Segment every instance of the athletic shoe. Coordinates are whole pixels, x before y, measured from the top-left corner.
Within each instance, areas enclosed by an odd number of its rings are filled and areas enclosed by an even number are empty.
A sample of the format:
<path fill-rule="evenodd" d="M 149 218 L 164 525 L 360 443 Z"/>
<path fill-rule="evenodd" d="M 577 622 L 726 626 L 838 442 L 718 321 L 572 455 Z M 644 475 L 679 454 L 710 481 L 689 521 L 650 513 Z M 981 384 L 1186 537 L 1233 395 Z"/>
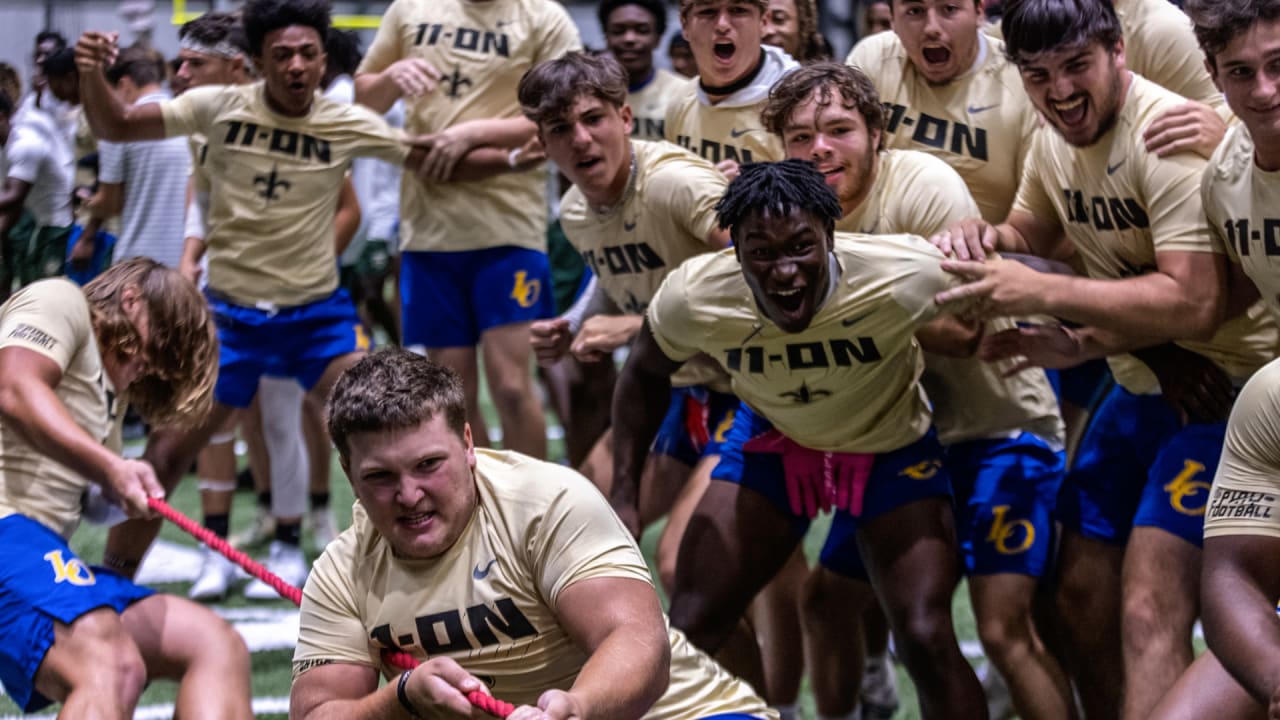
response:
<path fill-rule="evenodd" d="M 189 598 L 200 601 L 221 599 L 225 597 L 236 576 L 236 567 L 229 559 L 206 546 L 202 546 L 202 560 L 200 572 L 189 590 Z"/>
<path fill-rule="evenodd" d="M 310 569 L 300 547 L 274 540 L 270 545 L 269 556 L 265 564 L 266 568 L 292 586 L 301 588 Z M 280 595 L 277 590 L 256 577 L 245 589 L 245 596 L 250 599 L 261 600 L 278 599 Z"/>
<path fill-rule="evenodd" d="M 863 720 L 891 720 L 900 705 L 898 695 L 895 669 L 889 654 L 867 658 L 860 691 L 861 713 Z"/>
<path fill-rule="evenodd" d="M 308 513 L 307 518 L 312 538 L 313 546 L 317 552 L 322 552 L 338 535 L 333 515 L 328 507 L 312 508 Z"/>
<path fill-rule="evenodd" d="M 269 508 L 258 506 L 252 524 L 239 533 L 233 534 L 230 541 L 234 547 L 241 550 L 263 546 L 275 537 L 276 521 Z"/>

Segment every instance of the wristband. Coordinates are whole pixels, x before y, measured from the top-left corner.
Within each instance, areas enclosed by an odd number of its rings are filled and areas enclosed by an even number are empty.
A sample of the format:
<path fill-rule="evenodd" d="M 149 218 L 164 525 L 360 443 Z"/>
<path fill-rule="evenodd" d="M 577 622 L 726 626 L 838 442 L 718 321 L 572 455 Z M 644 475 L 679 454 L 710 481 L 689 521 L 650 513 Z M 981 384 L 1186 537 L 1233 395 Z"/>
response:
<path fill-rule="evenodd" d="M 522 152 L 522 148 L 518 147 L 510 151 L 507 157 L 508 166 L 512 169 L 518 169 L 518 159 Z"/>
<path fill-rule="evenodd" d="M 406 689 L 407 682 L 413 671 L 407 670 L 401 674 L 397 687 L 397 697 L 401 705 L 410 716 L 414 718 L 421 718 L 422 716 L 417 709 L 412 703 L 408 697 Z"/>

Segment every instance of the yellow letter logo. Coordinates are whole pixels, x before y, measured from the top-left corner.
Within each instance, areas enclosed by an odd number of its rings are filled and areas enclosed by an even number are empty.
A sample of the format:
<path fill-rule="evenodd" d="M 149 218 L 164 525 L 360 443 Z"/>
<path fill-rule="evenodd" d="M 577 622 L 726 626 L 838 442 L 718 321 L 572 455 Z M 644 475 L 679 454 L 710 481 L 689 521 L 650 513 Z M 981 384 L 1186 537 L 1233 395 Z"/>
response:
<path fill-rule="evenodd" d="M 1025 552 L 1033 545 L 1035 537 L 1035 529 L 1032 523 L 1026 519 L 1018 519 L 1008 522 L 1005 518 L 1010 506 L 1006 504 L 993 508 L 994 518 L 992 522 L 990 531 L 986 539 L 994 544 L 997 551 L 1002 554 L 1009 555 Z M 1010 542 L 1018 533 L 1019 526 L 1023 529 L 1023 540 L 1015 546 L 1010 546 Z"/>
<path fill-rule="evenodd" d="M 903 476 L 908 477 L 914 480 L 924 480 L 929 479 L 935 476 L 941 467 L 941 460 L 937 459 L 932 459 L 920 462 L 906 468 L 899 472 L 899 476 Z"/>
<path fill-rule="evenodd" d="M 1202 473 L 1206 469 L 1205 465 L 1189 459 L 1184 461 L 1184 469 L 1169 483 L 1163 486 L 1163 490 L 1169 493 L 1171 506 L 1179 513 L 1196 516 L 1204 515 L 1212 483 L 1191 479 Z M 1203 492 L 1203 501 L 1199 505 L 1188 506 L 1186 498 L 1198 496 Z"/>
<path fill-rule="evenodd" d="M 513 288 L 510 295 L 521 307 L 528 308 L 535 304 L 540 294 L 540 280 L 527 280 L 527 272 L 522 270 L 515 273 Z"/>
<path fill-rule="evenodd" d="M 368 351 L 372 342 L 362 323 L 358 323 L 354 325 L 356 348 L 361 351 Z"/>
<path fill-rule="evenodd" d="M 79 558 L 74 558 L 68 562 L 64 562 L 61 549 L 45 553 L 43 558 L 49 561 L 53 568 L 55 576 L 55 583 L 67 582 L 77 586 L 89 586 L 95 584 L 96 579 L 91 569 L 85 566 Z"/>

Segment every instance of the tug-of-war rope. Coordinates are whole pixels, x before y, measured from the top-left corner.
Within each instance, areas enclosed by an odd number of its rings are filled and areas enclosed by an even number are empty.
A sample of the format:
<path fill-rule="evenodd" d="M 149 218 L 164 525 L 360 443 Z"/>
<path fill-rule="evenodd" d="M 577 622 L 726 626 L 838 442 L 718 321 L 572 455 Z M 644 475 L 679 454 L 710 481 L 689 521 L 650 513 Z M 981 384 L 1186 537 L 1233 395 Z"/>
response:
<path fill-rule="evenodd" d="M 291 585 L 256 561 L 233 547 L 225 540 L 197 523 L 159 498 L 149 498 L 148 502 L 152 509 L 209 547 L 218 552 L 256 578 L 262 580 L 295 605 L 300 605 L 302 597 L 301 589 Z M 498 718 L 506 718 L 514 712 L 515 706 L 477 690 L 467 694 L 467 699 L 476 707 Z M 382 659 L 390 665 L 407 670 L 417 667 L 419 663 L 410 653 L 383 650 Z"/>

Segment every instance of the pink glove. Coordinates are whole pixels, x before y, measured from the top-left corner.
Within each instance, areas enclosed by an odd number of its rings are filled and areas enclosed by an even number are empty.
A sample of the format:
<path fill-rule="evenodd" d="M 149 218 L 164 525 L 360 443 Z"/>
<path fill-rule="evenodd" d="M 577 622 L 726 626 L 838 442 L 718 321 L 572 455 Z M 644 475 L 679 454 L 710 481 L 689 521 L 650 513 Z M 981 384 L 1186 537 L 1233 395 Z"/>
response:
<path fill-rule="evenodd" d="M 855 516 L 860 515 L 866 486 L 874 460 L 873 454 L 825 452 L 801 446 L 775 429 L 754 438 L 744 444 L 744 450 L 761 453 L 776 453 L 782 456 L 788 498 L 792 513 L 813 519 L 820 512 L 830 511 L 834 507 L 845 509 Z"/>

